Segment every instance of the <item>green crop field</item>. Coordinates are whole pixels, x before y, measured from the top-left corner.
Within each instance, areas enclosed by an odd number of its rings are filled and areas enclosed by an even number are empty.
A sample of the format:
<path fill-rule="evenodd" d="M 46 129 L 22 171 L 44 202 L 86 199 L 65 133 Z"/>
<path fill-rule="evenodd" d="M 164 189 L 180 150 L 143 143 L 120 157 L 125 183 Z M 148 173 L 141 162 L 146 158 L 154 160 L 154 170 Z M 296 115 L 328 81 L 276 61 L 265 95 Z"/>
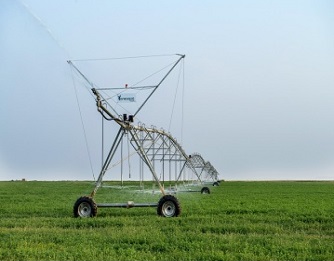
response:
<path fill-rule="evenodd" d="M 217 187 L 210 187 L 213 193 L 205 195 L 198 193 L 181 193 L 177 195 L 183 211 L 179 217 L 167 218 L 158 216 L 156 208 L 100 208 L 96 218 L 73 218 L 73 205 L 79 196 L 90 193 L 93 182 L 67 182 L 9 181 L 0 183 L 0 260 L 206 260 L 334 260 L 334 182 L 223 182 Z M 110 202 L 117 198 L 137 197 L 133 193 L 122 190 L 103 191 L 97 194 L 96 200 Z M 143 200 L 157 201 L 159 196 L 148 196 Z"/>

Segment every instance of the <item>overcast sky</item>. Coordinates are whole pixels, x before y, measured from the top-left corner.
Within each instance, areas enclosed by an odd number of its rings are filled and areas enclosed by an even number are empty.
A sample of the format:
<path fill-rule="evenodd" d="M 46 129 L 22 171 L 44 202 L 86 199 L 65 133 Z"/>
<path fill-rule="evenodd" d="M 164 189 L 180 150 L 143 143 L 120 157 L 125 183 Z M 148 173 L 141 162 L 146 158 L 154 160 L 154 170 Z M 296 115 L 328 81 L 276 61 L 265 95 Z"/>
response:
<path fill-rule="evenodd" d="M 0 181 L 25 178 L 29 180 L 93 179 L 77 102 L 72 72 L 66 61 L 70 59 L 101 58 L 182 53 L 186 55 L 184 62 L 183 107 L 183 130 L 181 135 L 178 129 L 182 124 L 175 124 L 171 130 L 178 140 L 182 137 L 183 147 L 188 154 L 198 152 L 218 170 L 220 178 L 228 180 L 334 179 L 334 4 L 333 0 L 221 1 L 119 1 L 59 0 L 55 1 L 25 0 L 18 1 L 2 0 L 0 4 L 0 77 L 1 81 L 0 124 Z M 94 98 L 83 91 L 83 86 L 75 83 L 80 100 L 80 106 L 86 128 L 93 169 L 96 175 L 101 164 L 101 118 L 96 110 Z M 162 106 L 158 92 L 145 112 L 147 123 L 168 128 L 170 120 L 164 117 L 160 117 L 160 113 L 171 110 L 172 100 Z M 177 109 L 174 113 L 176 118 L 182 113 Z M 180 89 L 176 96 L 182 96 Z"/>

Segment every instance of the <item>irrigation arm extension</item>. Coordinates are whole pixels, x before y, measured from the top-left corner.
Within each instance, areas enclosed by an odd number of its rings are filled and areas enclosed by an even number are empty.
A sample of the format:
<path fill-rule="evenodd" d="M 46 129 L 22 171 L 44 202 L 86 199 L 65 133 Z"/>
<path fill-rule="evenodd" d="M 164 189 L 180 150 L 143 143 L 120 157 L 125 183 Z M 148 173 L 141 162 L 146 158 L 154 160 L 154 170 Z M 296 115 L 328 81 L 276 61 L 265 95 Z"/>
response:
<path fill-rule="evenodd" d="M 93 83 L 91 83 L 83 73 L 71 62 L 73 61 L 68 60 L 67 62 L 85 79 L 93 89 L 94 86 Z"/>
<path fill-rule="evenodd" d="M 143 103 L 138 109 L 135 113 L 134 115 L 135 117 L 150 98 L 157 89 L 167 77 L 176 66 L 185 56 L 186 55 L 183 55 L 177 54 L 181 56 L 172 67 L 162 79 L 156 86 L 150 94 Z"/>

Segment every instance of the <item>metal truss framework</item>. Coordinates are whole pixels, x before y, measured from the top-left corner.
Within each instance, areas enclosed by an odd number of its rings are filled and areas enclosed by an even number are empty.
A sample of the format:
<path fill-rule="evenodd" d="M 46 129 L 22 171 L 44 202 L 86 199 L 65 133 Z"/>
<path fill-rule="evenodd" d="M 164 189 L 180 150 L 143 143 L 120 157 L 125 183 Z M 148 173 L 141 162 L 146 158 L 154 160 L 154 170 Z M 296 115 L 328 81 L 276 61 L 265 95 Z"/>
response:
<path fill-rule="evenodd" d="M 219 173 L 218 172 L 212 165 L 209 161 L 205 161 L 202 156 L 198 153 L 194 153 L 188 158 L 190 158 L 190 162 L 193 167 L 198 171 L 199 178 L 204 181 L 208 181 L 211 180 L 214 182 L 213 185 L 218 185 L 219 181 L 219 176 L 218 178 Z"/>

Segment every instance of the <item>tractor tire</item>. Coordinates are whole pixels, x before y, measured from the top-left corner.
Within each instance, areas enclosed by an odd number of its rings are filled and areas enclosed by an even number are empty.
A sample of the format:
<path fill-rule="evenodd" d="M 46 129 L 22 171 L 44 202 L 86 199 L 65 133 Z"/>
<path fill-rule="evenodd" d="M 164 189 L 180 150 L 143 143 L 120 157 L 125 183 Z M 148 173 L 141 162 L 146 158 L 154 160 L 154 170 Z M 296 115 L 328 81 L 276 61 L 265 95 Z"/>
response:
<path fill-rule="evenodd" d="M 179 216 L 181 212 L 181 208 L 179 202 L 176 197 L 175 197 L 171 195 L 165 195 L 159 200 L 157 209 L 157 213 L 159 216 L 168 217 L 175 217 Z"/>
<path fill-rule="evenodd" d="M 210 189 L 207 187 L 203 187 L 201 190 L 201 194 L 210 194 Z"/>
<path fill-rule="evenodd" d="M 75 203 L 73 209 L 74 217 L 80 217 L 84 218 L 89 217 L 95 217 L 97 214 L 97 206 L 96 204 L 92 198 L 87 196 L 83 196 L 79 198 L 78 199 Z"/>

